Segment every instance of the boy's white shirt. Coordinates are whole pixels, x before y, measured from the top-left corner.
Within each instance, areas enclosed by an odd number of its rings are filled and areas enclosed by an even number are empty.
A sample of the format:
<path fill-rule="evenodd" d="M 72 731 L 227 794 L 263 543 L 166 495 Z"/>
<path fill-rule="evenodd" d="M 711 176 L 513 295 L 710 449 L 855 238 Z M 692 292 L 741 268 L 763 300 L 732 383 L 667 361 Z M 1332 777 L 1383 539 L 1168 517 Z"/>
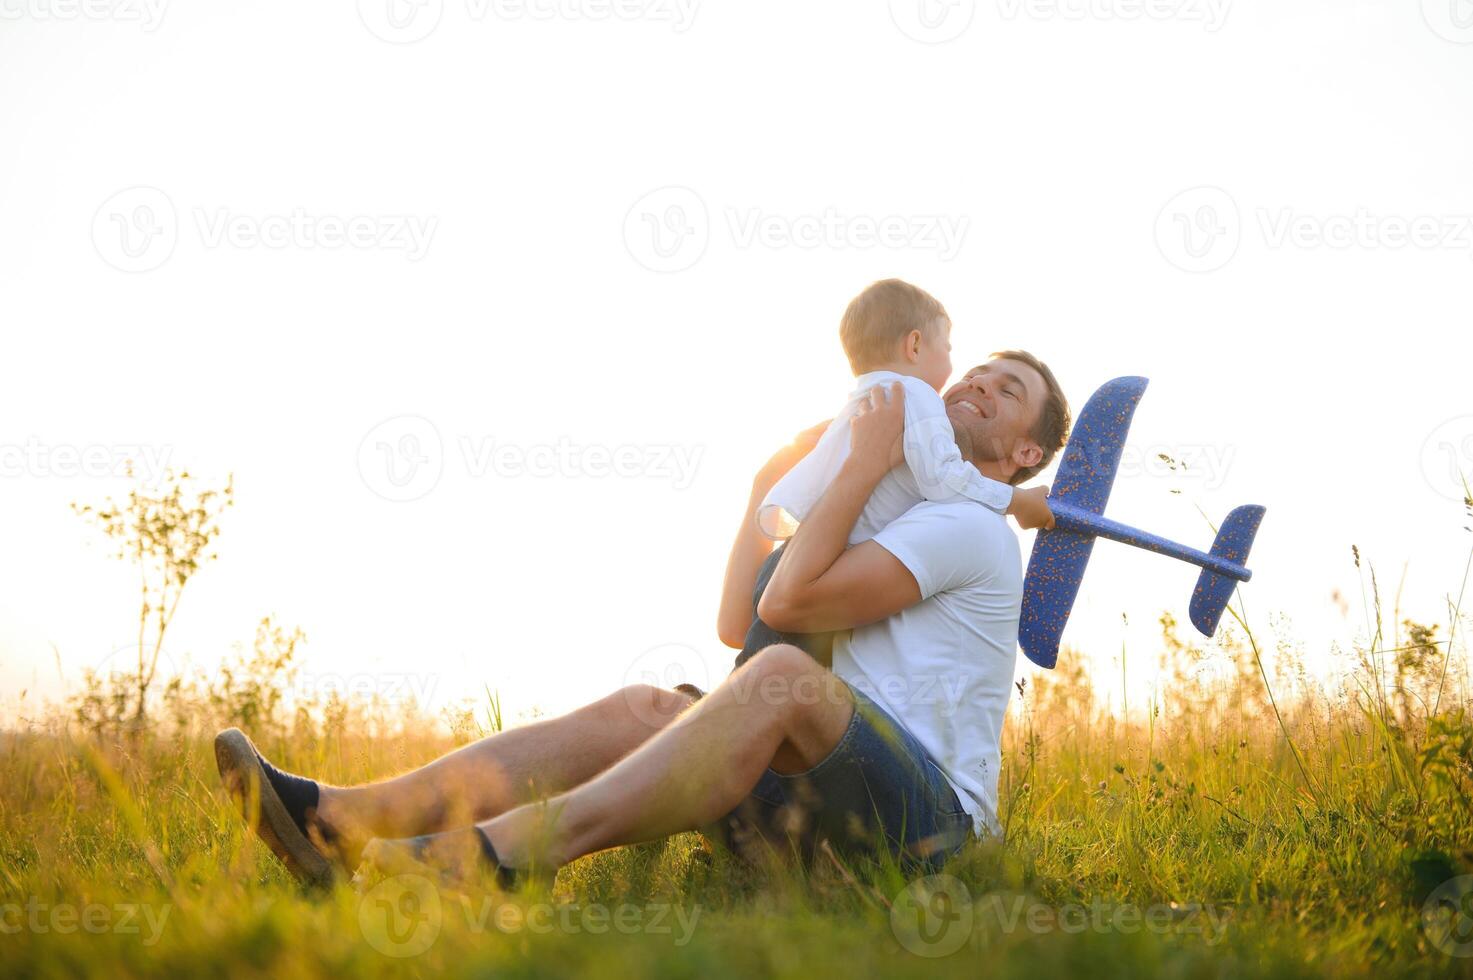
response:
<path fill-rule="evenodd" d="M 833 420 L 810 453 L 773 486 L 757 510 L 758 526 L 766 536 L 780 540 L 791 536 L 836 477 L 850 453 L 850 427 L 863 399 L 875 385 L 901 382 L 905 392 L 904 465 L 892 470 L 877 485 L 849 537 L 850 546 L 872 539 L 878 532 L 924 499 L 936 502 L 970 499 L 998 514 L 1005 514 L 1012 498 L 1014 487 L 985 477 L 959 454 L 941 395 L 920 379 L 887 371 L 875 371 L 859 376 L 843 410 Z"/>

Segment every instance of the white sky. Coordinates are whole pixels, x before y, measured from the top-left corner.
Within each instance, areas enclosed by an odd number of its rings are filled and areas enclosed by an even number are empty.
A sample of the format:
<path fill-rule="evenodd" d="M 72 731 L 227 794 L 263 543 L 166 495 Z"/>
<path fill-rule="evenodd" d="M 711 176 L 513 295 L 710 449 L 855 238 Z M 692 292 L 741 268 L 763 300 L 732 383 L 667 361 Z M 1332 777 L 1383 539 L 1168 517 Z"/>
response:
<path fill-rule="evenodd" d="M 732 658 L 713 635 L 721 572 L 752 472 L 778 443 L 837 409 L 849 387 L 836 326 L 847 299 L 875 277 L 904 276 L 932 291 L 951 309 L 958 371 L 1000 346 L 1027 346 L 1052 363 L 1078 408 L 1096 385 L 1119 373 L 1151 376 L 1130 445 L 1147 462 L 1160 450 L 1198 462 L 1188 479 L 1145 464 L 1121 475 L 1109 514 L 1201 547 L 1232 505 L 1267 504 L 1246 596 L 1255 621 L 1286 614 L 1285 633 L 1316 658 L 1363 625 L 1350 544 L 1376 564 L 1388 594 L 1407 565 L 1404 606 L 1430 620 L 1459 584 L 1470 541 L 1450 467 L 1473 471 L 1469 290 L 1473 277 L 1473 11 L 1464 0 L 1237 0 L 743 1 L 621 0 L 614 16 L 600 0 L 315 4 L 272 2 L 147 6 L 137 0 L 0 0 L 0 314 L 6 343 L 0 404 L 0 705 L 41 695 L 132 641 L 135 578 L 67 508 L 126 488 L 106 475 L 66 475 L 63 446 L 120 459 L 132 446 L 238 487 L 216 562 L 190 585 L 168 647 L 173 658 L 209 665 L 268 613 L 307 630 L 310 674 L 387 688 L 406 683 L 440 703 L 498 688 L 509 713 L 569 708 L 670 657 L 718 679 Z M 1092 650 L 1105 683 L 1123 641 L 1149 685 L 1159 611 L 1185 616 L 1196 569 L 1101 543 L 1065 640 Z M 397 452 L 410 435 L 428 461 L 397 503 L 379 443 Z M 507 471 L 560 440 L 581 448 L 554 478 Z M 638 474 L 593 476 L 617 446 Z"/>

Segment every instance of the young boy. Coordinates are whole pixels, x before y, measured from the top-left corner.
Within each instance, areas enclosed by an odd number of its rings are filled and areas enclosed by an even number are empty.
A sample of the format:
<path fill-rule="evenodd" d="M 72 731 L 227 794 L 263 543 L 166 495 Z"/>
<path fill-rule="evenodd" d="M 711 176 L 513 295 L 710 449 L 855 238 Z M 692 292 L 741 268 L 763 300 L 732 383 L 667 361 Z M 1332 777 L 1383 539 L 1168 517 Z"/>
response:
<path fill-rule="evenodd" d="M 1052 522 L 1044 488 L 1018 489 L 988 478 L 961 457 L 939 392 L 952 373 L 949 317 L 940 302 L 921 289 L 895 278 L 874 283 L 851 302 L 841 321 L 840 337 L 858 385 L 843 409 L 829 426 L 812 451 L 772 488 L 756 513 L 760 530 L 775 541 L 790 537 L 836 476 L 850 452 L 850 424 L 859 403 L 874 385 L 901 382 L 905 392 L 904 464 L 887 474 L 872 493 L 849 538 L 850 547 L 867 540 L 922 500 L 970 499 L 1000 514 L 1012 515 L 1023 528 L 1046 526 Z M 769 644 L 786 643 L 798 646 L 826 665 L 831 664 L 833 634 L 788 634 L 772 629 L 757 616 L 756 607 L 784 550 L 779 545 L 760 568 L 753 597 L 753 621 L 736 662 L 738 667 Z"/>

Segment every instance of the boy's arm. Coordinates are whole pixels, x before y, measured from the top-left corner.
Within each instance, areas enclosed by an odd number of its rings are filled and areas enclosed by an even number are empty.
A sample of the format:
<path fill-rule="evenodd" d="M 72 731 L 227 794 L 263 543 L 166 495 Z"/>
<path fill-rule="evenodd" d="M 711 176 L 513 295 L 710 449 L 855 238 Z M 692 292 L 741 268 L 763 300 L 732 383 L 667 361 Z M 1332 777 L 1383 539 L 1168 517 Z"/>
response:
<path fill-rule="evenodd" d="M 984 476 L 960 454 L 942 398 L 922 382 L 906 383 L 907 393 L 904 446 L 905 461 L 916 481 L 922 496 L 927 500 L 942 501 L 960 494 L 980 503 L 999 515 L 1007 513 L 1013 497 L 1013 487 Z"/>
<path fill-rule="evenodd" d="M 1055 527 L 1055 519 L 1047 500 L 1049 488 L 1046 484 L 1032 487 L 1015 488 L 1011 502 L 1006 513 L 1014 518 L 1022 529 L 1029 530 L 1038 528 L 1051 529 Z"/>
<path fill-rule="evenodd" d="M 801 433 L 767 462 L 754 479 L 747 507 L 730 551 L 724 578 L 717 626 L 719 639 L 725 646 L 741 649 L 752 620 L 752 597 L 758 572 L 776 544 L 759 530 L 756 517 L 757 510 L 773 485 L 810 451 L 830 423 L 824 422 Z"/>
<path fill-rule="evenodd" d="M 788 543 L 758 606 L 761 619 L 774 629 L 796 632 L 814 632 L 847 629 L 884 619 L 920 601 L 920 588 L 914 576 L 898 558 L 872 540 L 845 550 L 849 534 L 880 479 L 901 461 L 900 441 L 904 428 L 904 390 L 896 385 L 887 404 L 883 391 L 876 390 L 868 407 L 853 422 L 853 451 L 828 489 Z"/>
<path fill-rule="evenodd" d="M 960 454 L 941 398 L 924 385 L 908 385 L 914 396 L 908 400 L 906 415 L 905 458 L 924 498 L 938 502 L 959 494 L 982 504 L 996 513 L 1012 516 L 1023 529 L 1052 528 L 1055 520 L 1047 503 L 1047 487 L 1020 489 L 985 476 Z"/>

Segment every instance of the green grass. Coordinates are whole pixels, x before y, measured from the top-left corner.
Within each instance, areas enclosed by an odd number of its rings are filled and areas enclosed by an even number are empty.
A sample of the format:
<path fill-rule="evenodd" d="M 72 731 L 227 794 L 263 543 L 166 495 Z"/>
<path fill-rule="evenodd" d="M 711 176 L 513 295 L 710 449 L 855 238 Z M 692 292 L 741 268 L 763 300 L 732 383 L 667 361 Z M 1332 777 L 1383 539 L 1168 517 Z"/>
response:
<path fill-rule="evenodd" d="M 0 816 L 0 972 L 7 976 L 247 976 L 470 975 L 869 976 L 1416 976 L 1473 975 L 1473 959 L 1447 955 L 1422 924 L 1423 899 L 1442 881 L 1473 870 L 1473 742 L 1464 677 L 1449 676 L 1435 716 L 1418 706 L 1438 672 L 1421 666 L 1385 686 L 1368 673 L 1350 691 L 1331 695 L 1264 672 L 1241 634 L 1207 650 L 1183 645 L 1164 623 L 1162 686 L 1144 715 L 1128 724 L 1108 714 L 1078 669 L 1021 691 L 1008 722 L 1002 805 L 1007 841 L 971 847 L 946 868 L 960 885 L 927 907 L 960 919 L 927 918 L 931 946 L 893 925 L 916 922 L 904 872 L 885 862 L 821 860 L 813 868 L 753 868 L 691 836 L 592 856 L 563 869 L 553 891 L 504 897 L 396 891 L 399 882 L 305 894 L 249 833 L 220 791 L 208 740 L 215 726 L 239 717 L 239 707 L 200 700 L 141 731 L 57 717 L 2 737 Z M 361 781 L 431 759 L 454 743 L 428 726 L 338 705 L 320 716 L 253 719 L 263 750 L 290 766 L 334 782 Z M 1273 682 L 1283 726 L 1266 694 Z"/>

